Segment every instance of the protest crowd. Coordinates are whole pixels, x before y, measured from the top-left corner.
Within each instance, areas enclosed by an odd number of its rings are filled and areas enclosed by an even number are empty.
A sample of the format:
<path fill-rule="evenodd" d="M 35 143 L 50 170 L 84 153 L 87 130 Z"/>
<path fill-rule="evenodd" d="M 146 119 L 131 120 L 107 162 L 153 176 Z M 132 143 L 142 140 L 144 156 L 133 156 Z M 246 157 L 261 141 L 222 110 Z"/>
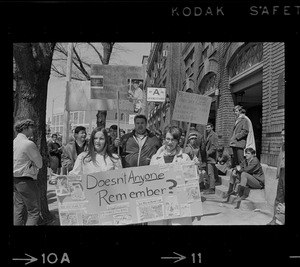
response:
<path fill-rule="evenodd" d="M 168 126 L 163 130 L 150 131 L 147 127 L 147 116 L 139 114 L 134 117 L 134 129 L 126 133 L 114 125 L 107 129 L 98 127 L 93 130 L 88 139 L 85 127 L 79 125 L 75 128 L 69 141 L 66 145 L 62 145 L 60 136 L 54 133 L 48 141 L 48 184 L 56 184 L 58 175 L 77 175 L 142 166 L 182 162 L 193 162 L 197 167 L 200 191 L 204 196 L 214 194 L 216 185 L 220 184 L 220 175 L 230 174 L 230 181 L 227 193 L 224 198 L 224 203 L 228 202 L 231 195 L 238 196 L 233 205 L 238 209 L 242 201 L 247 198 L 250 190 L 261 189 L 265 186 L 265 175 L 259 160 L 256 156 L 256 152 L 252 125 L 242 106 L 235 106 L 233 111 L 237 117 L 232 132 L 230 144 L 230 150 L 218 144 L 218 137 L 211 122 L 207 122 L 206 131 L 203 135 L 192 126 L 186 133 L 178 126 Z M 29 139 L 33 134 L 35 123 L 31 119 L 16 122 L 15 129 L 18 134 L 14 140 L 14 225 L 38 225 L 39 213 L 37 179 L 37 174 L 42 165 L 42 157 L 36 145 Z M 285 171 L 284 160 L 284 129 L 282 129 L 283 142 L 279 158 L 277 175 L 279 180 L 277 194 L 274 207 L 274 216 L 270 224 L 284 224 L 285 203 L 284 196 Z M 149 225 L 192 225 L 192 217 L 179 218 L 143 223 Z"/>

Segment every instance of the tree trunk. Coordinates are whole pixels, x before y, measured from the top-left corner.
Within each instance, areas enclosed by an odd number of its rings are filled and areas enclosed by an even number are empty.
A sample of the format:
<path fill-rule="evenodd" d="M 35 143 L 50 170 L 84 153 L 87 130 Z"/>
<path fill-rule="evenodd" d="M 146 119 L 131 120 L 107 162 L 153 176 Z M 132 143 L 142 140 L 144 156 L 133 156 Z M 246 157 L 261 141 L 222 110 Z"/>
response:
<path fill-rule="evenodd" d="M 114 44 L 115 43 L 101 43 L 103 47 L 103 55 L 102 64 L 104 65 L 108 65 L 111 55 Z M 106 127 L 106 121 L 107 111 L 105 110 L 98 110 L 97 115 L 96 113 L 97 121 L 97 127 Z"/>
<path fill-rule="evenodd" d="M 39 171 L 37 180 L 39 190 L 41 213 L 41 217 L 43 220 L 47 220 L 52 217 L 49 211 L 47 197 L 47 174 L 48 154 L 46 140 L 46 106 L 48 82 L 50 74 L 52 59 L 55 43 L 14 43 L 13 56 L 16 63 L 15 77 L 16 81 L 16 90 L 14 94 L 14 120 L 32 119 L 36 123 L 36 128 L 34 132 L 33 140 L 38 146 L 43 159 L 43 166 Z"/>

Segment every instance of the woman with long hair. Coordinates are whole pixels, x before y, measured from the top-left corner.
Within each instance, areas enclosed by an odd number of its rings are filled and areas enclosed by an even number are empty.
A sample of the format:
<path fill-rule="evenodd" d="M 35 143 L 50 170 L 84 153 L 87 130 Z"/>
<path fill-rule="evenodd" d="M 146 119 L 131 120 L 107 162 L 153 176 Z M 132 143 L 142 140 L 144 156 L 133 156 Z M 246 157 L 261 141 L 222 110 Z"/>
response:
<path fill-rule="evenodd" d="M 90 139 L 88 146 L 88 150 L 79 154 L 75 162 L 74 167 L 70 173 L 69 171 L 69 175 L 79 175 L 97 172 L 120 169 L 122 168 L 121 161 L 117 154 L 112 153 L 109 148 L 108 143 L 109 145 L 109 137 L 105 128 L 98 127 L 93 130 L 91 134 Z"/>

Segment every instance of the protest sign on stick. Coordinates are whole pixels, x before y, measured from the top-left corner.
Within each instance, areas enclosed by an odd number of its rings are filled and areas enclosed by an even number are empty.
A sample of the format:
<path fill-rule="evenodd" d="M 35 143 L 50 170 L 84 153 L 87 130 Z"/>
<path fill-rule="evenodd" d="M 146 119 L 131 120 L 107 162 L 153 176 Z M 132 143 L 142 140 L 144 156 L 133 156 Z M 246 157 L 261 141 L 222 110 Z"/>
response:
<path fill-rule="evenodd" d="M 206 125 L 208 121 L 209 111 L 210 113 L 211 100 L 212 98 L 207 96 L 179 91 L 177 94 L 172 119 L 180 121 L 188 122 L 188 126 L 186 134 L 185 139 L 184 147 L 186 147 L 188 137 L 191 123 L 201 124 L 202 125 Z"/>
<path fill-rule="evenodd" d="M 172 119 L 174 120 L 183 121 L 197 124 L 206 125 L 207 123 L 210 110 L 211 102 L 211 97 L 201 95 L 197 94 L 183 92 L 179 91 L 177 94 Z"/>

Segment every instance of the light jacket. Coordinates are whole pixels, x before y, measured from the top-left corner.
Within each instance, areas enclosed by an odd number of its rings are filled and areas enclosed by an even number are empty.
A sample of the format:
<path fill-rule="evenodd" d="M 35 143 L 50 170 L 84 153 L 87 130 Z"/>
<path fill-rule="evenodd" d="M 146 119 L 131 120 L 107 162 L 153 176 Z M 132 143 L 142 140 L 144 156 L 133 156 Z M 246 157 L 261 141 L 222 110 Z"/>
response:
<path fill-rule="evenodd" d="M 256 152 L 255 138 L 253 129 L 251 120 L 246 116 L 244 116 L 246 119 L 248 123 L 249 130 L 246 141 L 245 149 L 250 147 L 254 149 Z M 244 154 L 245 156 L 245 151 Z"/>
<path fill-rule="evenodd" d="M 93 173 L 98 172 L 102 172 L 112 170 L 120 169 L 122 168 L 121 161 L 117 155 L 115 154 L 111 154 L 115 157 L 111 159 L 108 155 L 104 160 L 104 156 L 99 154 L 96 155 L 96 164 L 92 161 L 88 161 L 86 158 L 84 161 L 84 158 L 87 154 L 87 152 L 83 152 L 78 155 L 75 162 L 74 167 L 69 173 L 69 175 L 79 175 Z"/>
<path fill-rule="evenodd" d="M 162 147 L 158 149 L 157 153 L 152 156 L 150 163 L 150 165 L 156 165 L 165 164 L 164 158 L 164 154 L 166 151 L 166 150 L 165 146 L 162 146 Z M 181 162 L 192 161 L 189 156 L 188 154 L 182 152 L 182 150 L 179 146 L 173 159 L 172 163 Z"/>
<path fill-rule="evenodd" d="M 42 161 L 42 157 L 36 144 L 30 140 L 22 133 L 18 133 L 16 137 L 13 142 L 13 157 L 14 161 L 13 174 L 14 177 L 24 177 L 24 176 L 33 178 L 35 180 L 37 179 L 37 175 L 40 168 L 42 168 L 43 163 Z"/>

